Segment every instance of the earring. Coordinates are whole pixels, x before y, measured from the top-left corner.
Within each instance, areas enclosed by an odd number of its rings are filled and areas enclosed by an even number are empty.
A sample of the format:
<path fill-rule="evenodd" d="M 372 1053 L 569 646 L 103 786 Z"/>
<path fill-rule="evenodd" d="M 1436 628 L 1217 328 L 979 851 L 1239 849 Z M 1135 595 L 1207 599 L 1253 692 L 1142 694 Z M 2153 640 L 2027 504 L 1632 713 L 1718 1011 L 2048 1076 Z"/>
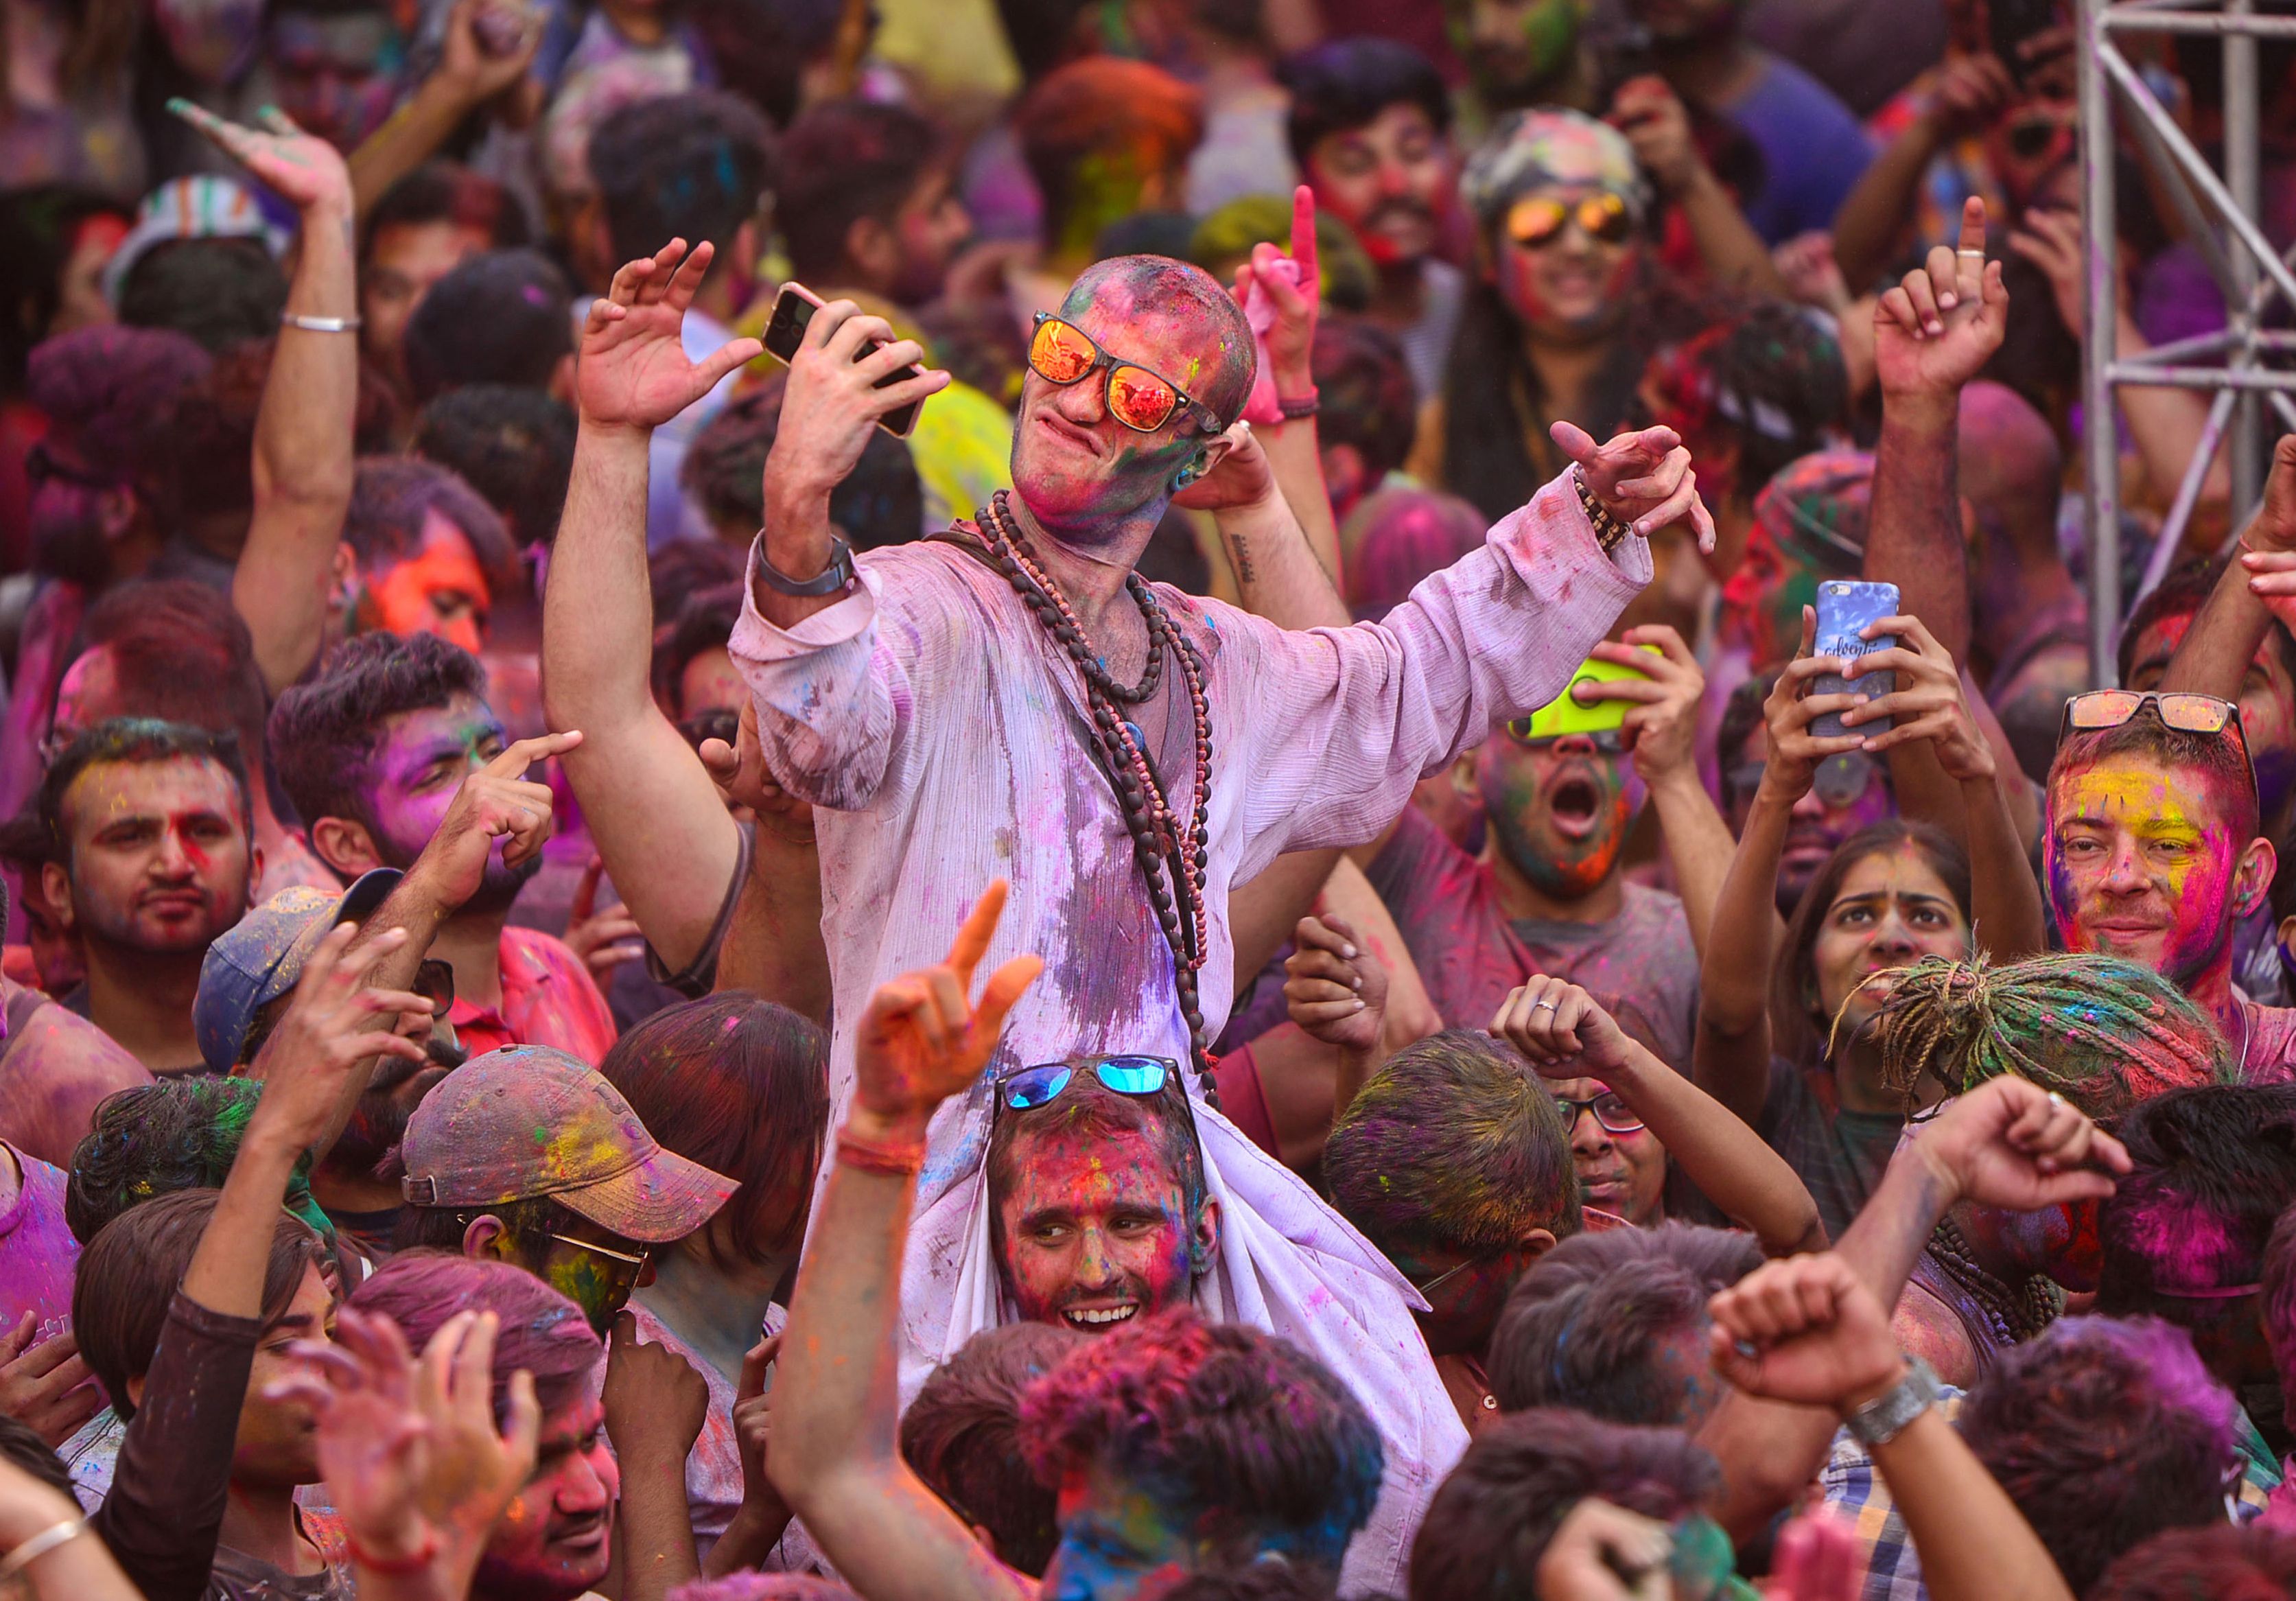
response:
<path fill-rule="evenodd" d="M 1184 466 L 1176 473 L 1173 483 L 1175 493 L 1184 490 L 1194 482 L 1201 475 L 1199 469 L 1193 463 Z"/>

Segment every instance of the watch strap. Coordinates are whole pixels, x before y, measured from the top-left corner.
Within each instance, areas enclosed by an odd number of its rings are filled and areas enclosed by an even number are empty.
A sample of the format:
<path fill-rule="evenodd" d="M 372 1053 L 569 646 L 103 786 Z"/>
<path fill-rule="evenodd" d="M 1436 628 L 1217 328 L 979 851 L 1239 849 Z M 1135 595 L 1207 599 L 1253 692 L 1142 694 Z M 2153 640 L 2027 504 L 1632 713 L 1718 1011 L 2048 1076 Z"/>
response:
<path fill-rule="evenodd" d="M 1940 1385 L 1933 1368 L 1921 1356 L 1909 1357 L 1906 1375 L 1887 1392 L 1855 1409 L 1844 1420 L 1849 1433 L 1869 1449 L 1888 1443 L 1936 1403 L 1940 1395 Z"/>
<path fill-rule="evenodd" d="M 794 579 L 778 571 L 766 554 L 763 530 L 759 532 L 757 552 L 757 567 L 759 579 L 775 592 L 793 597 L 817 597 L 834 594 L 849 587 L 857 575 L 851 545 L 843 536 L 832 531 L 831 556 L 824 571 L 808 579 Z"/>

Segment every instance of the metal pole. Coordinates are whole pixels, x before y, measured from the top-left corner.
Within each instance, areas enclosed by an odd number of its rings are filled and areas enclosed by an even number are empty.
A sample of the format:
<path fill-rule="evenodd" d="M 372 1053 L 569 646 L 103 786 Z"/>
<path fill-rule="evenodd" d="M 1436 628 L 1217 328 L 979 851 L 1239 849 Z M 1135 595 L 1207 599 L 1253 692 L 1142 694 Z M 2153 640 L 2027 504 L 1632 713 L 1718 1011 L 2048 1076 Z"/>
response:
<path fill-rule="evenodd" d="M 2259 187 L 2258 43 L 2253 34 L 2228 30 L 2223 37 L 2224 76 L 2224 135 L 2226 185 L 2236 209 L 2243 218 L 2258 218 Z M 2259 398 L 2252 392 L 2243 392 L 2234 406 L 2230 439 L 2230 510 L 2233 527 L 2243 527 L 2261 493 L 2264 468 Z M 2226 300 L 2230 329 L 2243 339 L 2228 365 L 2235 371 L 2254 369 L 2255 356 L 2243 341 L 2256 324 L 2254 293 L 2259 266 L 2248 250 L 2234 247 L 2226 251 L 2234 291 Z M 2225 17 L 2246 21 L 2253 11 L 2252 0 L 2226 0 Z"/>
<path fill-rule="evenodd" d="M 2103 20 L 2107 0 L 2078 0 L 2077 98 L 2088 285 L 2085 311 L 2082 436 L 2088 526 L 2091 678 L 2096 686 L 2112 686 L 2116 678 L 2115 648 L 2120 619 L 2120 546 L 2116 414 L 2110 371 L 2115 349 L 2113 146 L 2109 94 L 2099 52 L 2107 46 Z"/>

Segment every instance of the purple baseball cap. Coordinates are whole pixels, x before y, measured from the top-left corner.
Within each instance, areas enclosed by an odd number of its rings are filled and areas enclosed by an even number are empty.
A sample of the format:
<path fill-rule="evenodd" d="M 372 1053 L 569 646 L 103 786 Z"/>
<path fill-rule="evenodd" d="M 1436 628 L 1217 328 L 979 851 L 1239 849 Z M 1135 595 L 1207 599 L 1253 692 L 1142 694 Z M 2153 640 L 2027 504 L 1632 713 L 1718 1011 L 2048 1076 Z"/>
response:
<path fill-rule="evenodd" d="M 404 1196 L 411 1204 L 453 1209 L 480 1207 L 546 1196 L 627 1240 L 656 1245 L 683 1238 L 708 1222 L 739 1184 L 660 1146 L 619 1091 L 597 1071 L 564 1052 L 540 1046 L 513 1044 L 475 1057 L 428 1091 L 408 1121 L 401 1148 Z"/>

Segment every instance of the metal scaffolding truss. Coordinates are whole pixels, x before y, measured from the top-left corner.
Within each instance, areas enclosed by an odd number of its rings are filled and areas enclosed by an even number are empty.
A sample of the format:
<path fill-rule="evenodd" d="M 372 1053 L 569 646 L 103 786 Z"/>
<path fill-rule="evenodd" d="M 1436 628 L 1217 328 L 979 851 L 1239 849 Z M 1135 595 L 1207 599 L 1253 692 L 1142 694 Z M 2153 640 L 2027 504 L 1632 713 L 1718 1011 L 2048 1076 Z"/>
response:
<path fill-rule="evenodd" d="M 2139 595 L 2159 583 L 2178 547 L 2212 459 L 2228 435 L 2234 526 L 2241 526 L 2260 494 L 2265 465 L 2261 408 L 2268 405 L 2283 427 L 2296 431 L 2296 374 L 2280 359 L 2296 354 L 2296 334 L 2266 327 L 2276 308 L 2296 312 L 2296 252 L 2276 252 L 2260 227 L 2258 40 L 2296 39 L 2296 14 L 2267 12 L 2254 0 L 2078 0 L 2077 93 L 2088 291 L 2084 329 L 2084 462 L 2087 504 L 2092 671 L 2098 684 L 2113 682 L 2116 637 L 2121 615 L 2119 470 L 2114 390 L 2124 386 L 2170 386 L 2209 391 L 2212 396 L 2202 442 L 2173 500 Z M 2226 327 L 2123 357 L 2116 354 L 2117 295 L 2114 164 L 2117 111 L 2130 142 L 2217 281 L 2228 312 Z M 2195 147 L 2116 42 L 2121 35 L 2216 35 L 2224 54 L 2224 150 L 2221 173 Z"/>

